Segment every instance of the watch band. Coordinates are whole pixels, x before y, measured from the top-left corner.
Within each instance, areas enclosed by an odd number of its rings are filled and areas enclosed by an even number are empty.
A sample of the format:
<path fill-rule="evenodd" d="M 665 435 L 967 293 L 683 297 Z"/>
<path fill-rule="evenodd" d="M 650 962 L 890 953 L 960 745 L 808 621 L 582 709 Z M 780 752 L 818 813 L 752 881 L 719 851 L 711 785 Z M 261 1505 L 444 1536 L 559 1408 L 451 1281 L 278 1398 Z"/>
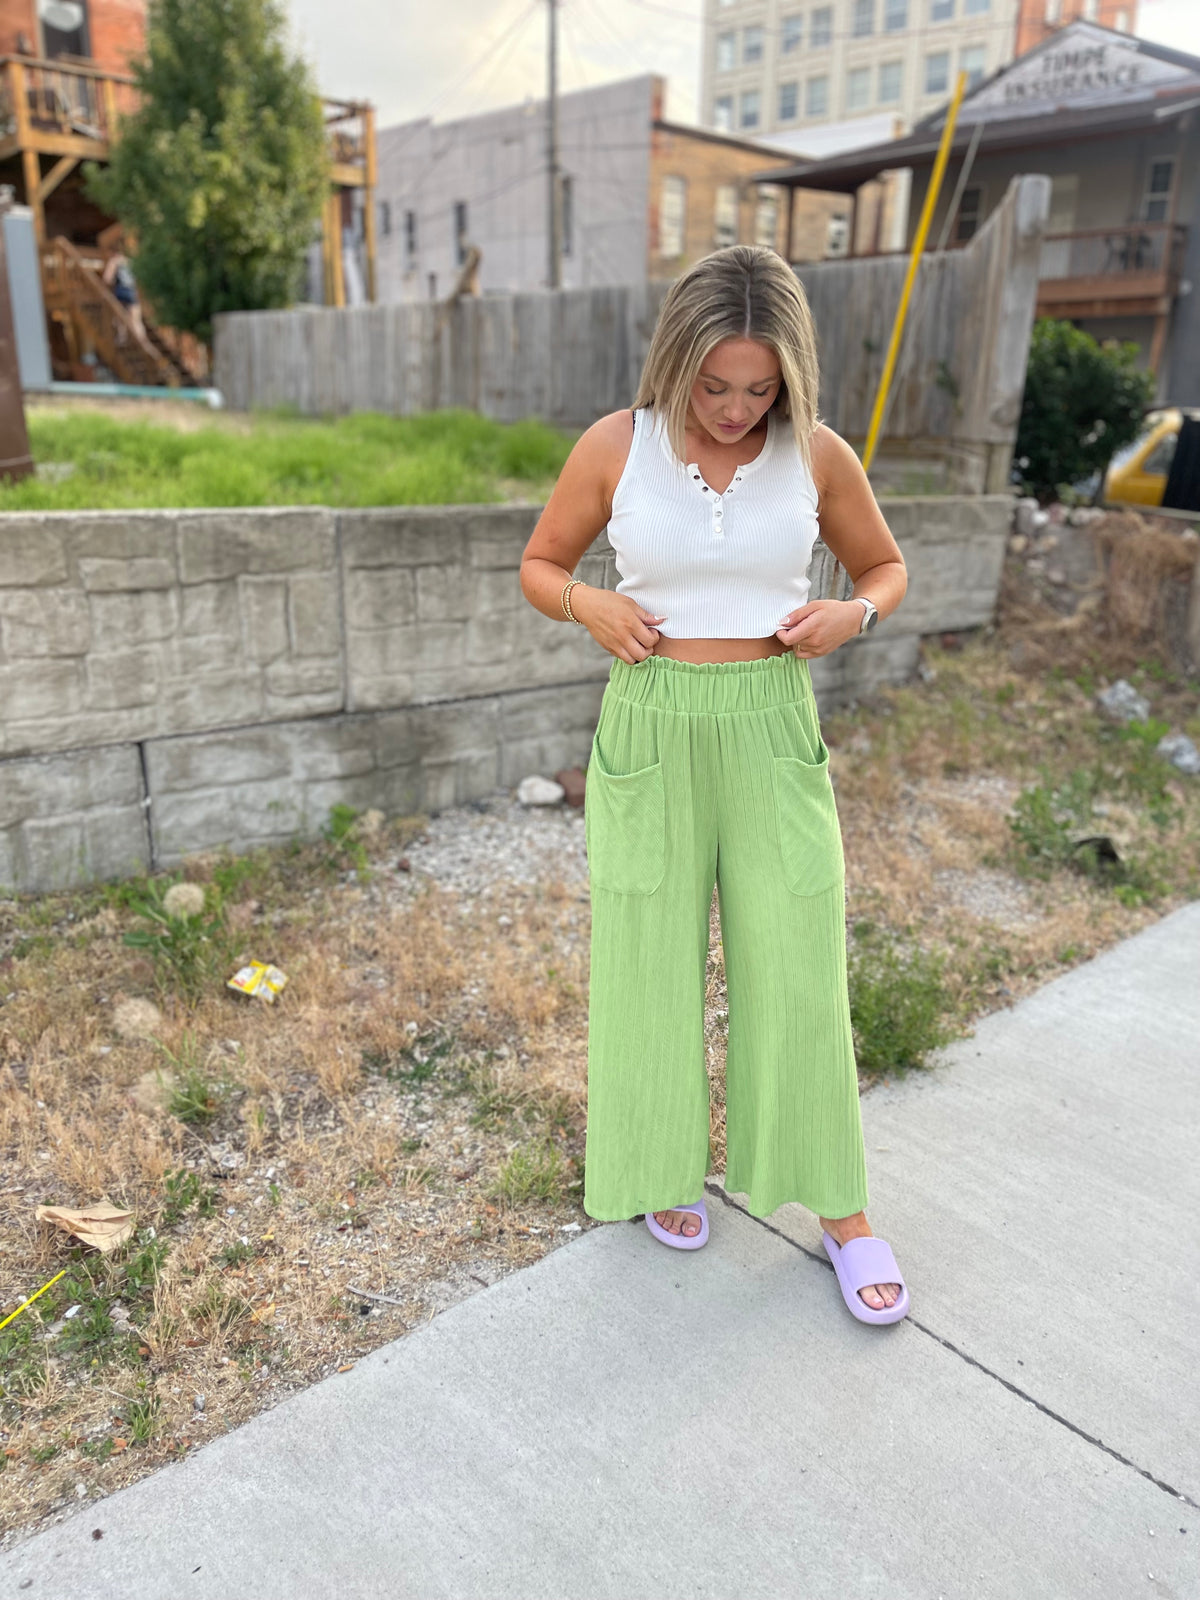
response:
<path fill-rule="evenodd" d="M 862 622 L 858 631 L 862 634 L 866 633 L 874 627 L 878 620 L 878 612 L 876 607 L 870 599 L 864 596 L 853 596 L 852 598 L 864 608 L 864 614 Z"/>

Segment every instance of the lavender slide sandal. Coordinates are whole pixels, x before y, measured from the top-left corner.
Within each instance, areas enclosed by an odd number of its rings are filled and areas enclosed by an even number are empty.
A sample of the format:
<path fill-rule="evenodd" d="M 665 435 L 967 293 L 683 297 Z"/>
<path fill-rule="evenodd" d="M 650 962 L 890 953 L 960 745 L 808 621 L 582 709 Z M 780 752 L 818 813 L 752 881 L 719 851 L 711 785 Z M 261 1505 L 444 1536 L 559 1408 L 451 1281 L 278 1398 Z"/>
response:
<path fill-rule="evenodd" d="M 825 1250 L 834 1268 L 847 1307 L 856 1318 L 865 1323 L 887 1324 L 899 1321 L 908 1314 L 910 1303 L 908 1290 L 900 1273 L 890 1246 L 882 1239 L 871 1237 L 851 1239 L 842 1247 L 827 1232 L 823 1232 L 822 1239 Z M 868 1306 L 857 1291 L 872 1284 L 895 1283 L 900 1284 L 900 1294 L 895 1304 L 885 1310 L 875 1310 Z"/>
<path fill-rule="evenodd" d="M 664 1244 L 676 1249 L 690 1250 L 699 1248 L 707 1242 L 709 1235 L 709 1226 L 703 1199 L 695 1203 L 665 1207 L 659 1209 L 694 1213 L 701 1218 L 701 1228 L 697 1234 L 690 1237 L 670 1232 L 657 1223 L 652 1212 L 646 1212 L 645 1217 L 646 1225 L 654 1237 Z M 883 1281 L 898 1281 L 889 1279 Z"/>

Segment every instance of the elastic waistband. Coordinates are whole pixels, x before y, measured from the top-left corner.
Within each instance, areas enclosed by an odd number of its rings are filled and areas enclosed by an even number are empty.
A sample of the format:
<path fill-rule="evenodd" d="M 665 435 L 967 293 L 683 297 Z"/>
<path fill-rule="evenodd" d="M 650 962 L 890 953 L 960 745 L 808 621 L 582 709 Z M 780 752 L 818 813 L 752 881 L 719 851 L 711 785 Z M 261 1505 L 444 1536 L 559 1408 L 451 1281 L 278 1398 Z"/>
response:
<path fill-rule="evenodd" d="M 634 665 L 614 657 L 610 670 L 608 692 L 630 702 L 683 713 L 733 713 L 757 711 L 772 706 L 813 700 L 808 663 L 789 652 L 752 660 L 715 663 L 691 663 L 652 654 Z"/>

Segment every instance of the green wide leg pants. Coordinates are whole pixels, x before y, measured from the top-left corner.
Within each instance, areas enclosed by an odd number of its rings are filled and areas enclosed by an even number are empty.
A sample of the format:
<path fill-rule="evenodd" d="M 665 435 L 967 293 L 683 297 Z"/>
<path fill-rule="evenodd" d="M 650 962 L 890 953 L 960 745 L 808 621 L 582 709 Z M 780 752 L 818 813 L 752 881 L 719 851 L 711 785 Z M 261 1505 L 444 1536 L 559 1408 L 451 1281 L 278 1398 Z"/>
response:
<path fill-rule="evenodd" d="M 709 1159 L 709 1094 L 702 1034 L 712 885 L 717 885 L 729 1007 L 726 1078 L 727 1190 L 747 1196 L 749 1211 L 760 1217 L 793 1200 L 827 1217 L 845 1217 L 866 1207 L 867 1187 L 846 979 L 843 855 L 839 827 L 807 664 L 789 653 L 748 662 L 693 664 L 653 655 L 634 665 L 613 660 L 587 771 L 585 823 L 592 903 L 585 1209 L 595 1219 L 613 1220 L 693 1202 L 701 1196 Z"/>

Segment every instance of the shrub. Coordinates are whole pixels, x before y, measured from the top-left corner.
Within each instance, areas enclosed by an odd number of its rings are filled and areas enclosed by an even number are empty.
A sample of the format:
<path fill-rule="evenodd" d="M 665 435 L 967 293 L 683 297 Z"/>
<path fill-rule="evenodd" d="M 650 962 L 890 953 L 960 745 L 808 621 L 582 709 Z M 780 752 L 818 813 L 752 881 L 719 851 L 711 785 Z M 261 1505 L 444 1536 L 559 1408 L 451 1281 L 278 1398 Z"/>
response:
<path fill-rule="evenodd" d="M 923 1065 L 926 1054 L 948 1042 L 955 1032 L 948 1019 L 952 1004 L 944 984 L 941 958 L 902 941 L 897 935 L 865 920 L 855 923 L 848 961 L 850 1008 L 858 1066 L 865 1072 L 903 1071 Z"/>
<path fill-rule="evenodd" d="M 1070 323 L 1039 318 L 1033 328 L 1015 457 L 1024 491 L 1046 501 L 1055 498 L 1061 489 L 1104 471 L 1114 452 L 1137 437 L 1145 409 L 1153 402 L 1154 376 L 1135 367 L 1137 347 L 1131 343 L 1106 342 L 1104 346 Z"/>

